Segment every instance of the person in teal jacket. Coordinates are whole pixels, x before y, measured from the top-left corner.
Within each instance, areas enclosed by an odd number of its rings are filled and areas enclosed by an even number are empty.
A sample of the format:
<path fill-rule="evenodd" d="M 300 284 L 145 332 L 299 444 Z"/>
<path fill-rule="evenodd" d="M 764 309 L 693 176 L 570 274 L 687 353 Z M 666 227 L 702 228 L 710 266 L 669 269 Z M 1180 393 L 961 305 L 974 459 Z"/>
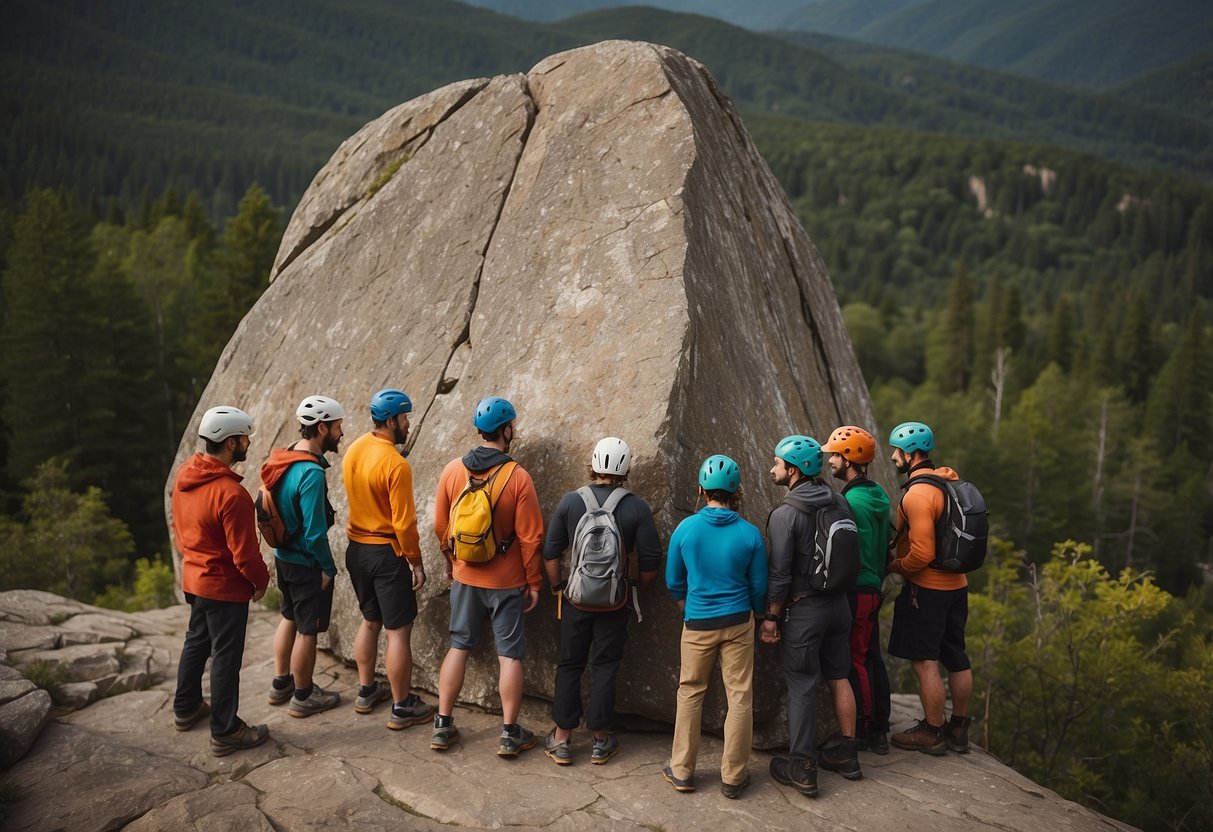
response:
<path fill-rule="evenodd" d="M 705 460 L 699 471 L 699 494 L 707 500 L 707 506 L 681 522 L 670 539 L 666 571 L 667 588 L 685 618 L 681 641 L 681 665 L 673 746 L 670 760 L 661 774 L 678 792 L 693 792 L 703 701 L 718 656 L 729 708 L 724 727 L 724 748 L 721 764 L 722 794 L 735 800 L 750 781 L 747 767 L 753 732 L 752 712 L 755 614 L 763 610 L 767 588 L 766 550 L 760 530 L 737 514 L 740 473 L 735 461 L 718 454 Z"/>
<path fill-rule="evenodd" d="M 336 569 L 328 540 L 328 529 L 335 523 L 327 495 L 326 470 L 330 467 L 324 453 L 335 452 L 343 435 L 342 422 L 345 414 L 339 402 L 323 396 L 309 396 L 296 409 L 302 439 L 286 449 L 274 449 L 261 470 L 262 488 L 271 492 L 287 534 L 287 541 L 274 551 L 278 585 L 282 594 L 281 619 L 274 639 L 275 673 L 268 696 L 271 705 L 290 703 L 288 713 L 294 717 L 306 717 L 337 706 L 341 696 L 314 684 L 312 676 L 315 665 L 318 633 L 328 630 Z"/>

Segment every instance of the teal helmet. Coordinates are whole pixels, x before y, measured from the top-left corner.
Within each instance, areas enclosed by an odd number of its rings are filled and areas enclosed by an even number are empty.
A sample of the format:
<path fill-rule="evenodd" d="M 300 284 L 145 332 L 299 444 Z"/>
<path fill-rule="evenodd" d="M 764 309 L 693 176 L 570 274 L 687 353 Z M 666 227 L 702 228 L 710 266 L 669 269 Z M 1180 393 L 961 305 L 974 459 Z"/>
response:
<path fill-rule="evenodd" d="M 488 397 L 483 399 L 477 404 L 473 421 L 475 428 L 482 433 L 490 434 L 512 421 L 516 418 L 516 411 L 509 401 L 500 397 Z"/>
<path fill-rule="evenodd" d="M 699 484 L 705 491 L 720 490 L 735 494 L 740 487 L 740 471 L 737 463 L 727 456 L 717 454 L 707 458 L 701 465 L 699 473 Z"/>
<path fill-rule="evenodd" d="M 910 421 L 899 424 L 890 432 L 889 444 L 907 453 L 918 451 L 929 453 L 934 449 L 935 445 L 934 435 L 930 427 L 923 423 L 914 421 Z"/>
<path fill-rule="evenodd" d="M 813 438 L 801 435 L 793 435 L 784 438 L 775 446 L 775 456 L 785 462 L 793 465 L 805 476 L 812 477 L 820 474 L 823 466 L 823 455 L 820 444 Z"/>

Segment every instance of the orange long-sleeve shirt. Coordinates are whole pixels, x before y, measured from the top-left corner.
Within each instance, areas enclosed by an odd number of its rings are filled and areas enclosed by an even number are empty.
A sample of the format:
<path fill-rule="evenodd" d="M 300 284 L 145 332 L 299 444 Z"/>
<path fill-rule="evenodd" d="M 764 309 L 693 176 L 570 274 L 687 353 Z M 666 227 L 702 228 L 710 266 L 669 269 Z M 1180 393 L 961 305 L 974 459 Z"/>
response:
<path fill-rule="evenodd" d="M 347 535 L 351 540 L 363 543 L 390 543 L 397 556 L 403 556 L 412 563 L 421 564 L 422 558 L 413 491 L 411 467 L 389 439 L 368 432 L 355 440 L 348 448 L 343 461 L 343 478 L 349 506 Z"/>
<path fill-rule="evenodd" d="M 520 465 L 514 470 L 496 503 L 493 516 L 494 536 L 500 541 L 514 534 L 516 539 L 506 553 L 482 564 L 453 560 L 447 533 L 451 506 L 466 486 L 469 474 L 461 459 L 454 459 L 444 469 L 437 485 L 434 519 L 434 530 L 444 554 L 453 563 L 452 578 L 466 585 L 492 589 L 509 589 L 527 586 L 535 590 L 541 589 L 540 567 L 544 522 L 533 480 Z"/>
<path fill-rule="evenodd" d="M 961 589 L 968 585 L 966 574 L 954 573 L 928 568 L 935 558 L 935 527 L 946 506 L 942 490 L 929 483 L 910 484 L 907 488 L 894 518 L 897 544 L 896 558 L 889 564 L 889 570 L 902 575 L 915 584 L 928 589 L 945 590 Z M 911 482 L 916 477 L 931 474 L 950 480 L 960 479 L 952 468 L 941 467 L 936 469 L 924 468 L 910 473 Z"/>

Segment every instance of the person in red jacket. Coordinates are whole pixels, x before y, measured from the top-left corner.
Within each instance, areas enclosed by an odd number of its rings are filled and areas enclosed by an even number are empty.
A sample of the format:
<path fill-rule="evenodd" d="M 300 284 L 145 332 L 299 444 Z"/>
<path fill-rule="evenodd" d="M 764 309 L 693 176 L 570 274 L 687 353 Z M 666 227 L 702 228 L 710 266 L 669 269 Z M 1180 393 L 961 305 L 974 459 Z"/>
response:
<path fill-rule="evenodd" d="M 222 406 L 208 409 L 200 422 L 199 435 L 205 442 L 205 453 L 195 453 L 179 470 L 171 492 L 172 529 L 181 557 L 182 588 L 192 611 L 178 667 L 178 682 L 173 704 L 176 730 L 185 731 L 210 714 L 211 752 L 217 757 L 263 744 L 270 735 L 265 725 L 247 725 L 238 717 L 239 677 L 245 643 L 249 602 L 261 599 L 269 583 L 269 573 L 261 557 L 257 538 L 254 502 L 231 466 L 246 459 L 253 427 L 250 417 L 238 408 Z M 210 705 L 202 697 L 202 677 L 208 657 L 212 657 Z"/>

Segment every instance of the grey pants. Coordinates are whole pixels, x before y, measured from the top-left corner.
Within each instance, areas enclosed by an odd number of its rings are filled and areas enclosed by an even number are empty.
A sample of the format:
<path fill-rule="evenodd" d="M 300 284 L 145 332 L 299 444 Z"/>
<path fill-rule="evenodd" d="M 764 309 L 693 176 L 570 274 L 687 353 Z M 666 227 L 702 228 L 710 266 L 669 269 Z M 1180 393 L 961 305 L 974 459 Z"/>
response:
<path fill-rule="evenodd" d="M 847 679 L 850 668 L 849 634 L 851 621 L 846 595 L 808 596 L 789 607 L 781 632 L 784 669 L 788 692 L 787 708 L 790 756 L 794 759 L 816 761 L 817 688 L 820 679 Z"/>

